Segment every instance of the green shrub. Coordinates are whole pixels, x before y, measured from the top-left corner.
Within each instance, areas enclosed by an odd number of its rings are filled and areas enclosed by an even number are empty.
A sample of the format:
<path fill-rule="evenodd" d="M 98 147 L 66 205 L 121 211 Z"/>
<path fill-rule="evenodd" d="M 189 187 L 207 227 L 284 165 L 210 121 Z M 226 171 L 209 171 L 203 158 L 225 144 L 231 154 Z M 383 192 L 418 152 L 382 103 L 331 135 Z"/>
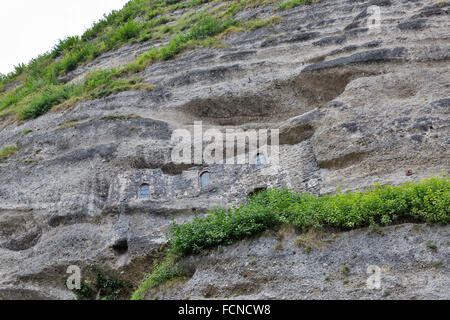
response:
<path fill-rule="evenodd" d="M 71 98 L 75 93 L 75 86 L 68 85 L 66 86 L 51 86 L 45 89 L 43 93 L 32 101 L 29 107 L 26 108 L 21 112 L 20 117 L 22 119 L 34 119 L 47 112 L 54 106 L 59 104 Z"/>
<path fill-rule="evenodd" d="M 142 55 L 138 58 L 136 62 L 131 63 L 125 68 L 124 69 L 125 73 L 137 73 L 144 70 L 148 65 L 158 60 L 160 60 L 160 51 L 159 51 L 154 48 L 153 47 L 150 51 Z"/>
<path fill-rule="evenodd" d="M 22 63 L 18 63 L 20 64 L 14 66 L 14 72 L 15 76 L 17 76 L 23 73 L 26 67 L 26 65 Z"/>
<path fill-rule="evenodd" d="M 98 22 L 94 23 L 92 27 L 85 32 L 82 36 L 81 39 L 86 42 L 93 39 L 102 33 L 104 30 L 108 25 L 106 19 L 100 19 Z"/>
<path fill-rule="evenodd" d="M 8 94 L 4 99 L 0 100 L 0 111 L 3 110 L 16 103 L 20 100 L 18 96 L 15 92 L 12 92 Z"/>
<path fill-rule="evenodd" d="M 260 28 L 270 25 L 272 26 L 280 21 L 281 21 L 281 17 L 277 16 L 272 16 L 272 17 L 265 19 L 260 19 L 252 20 L 245 24 L 244 25 L 246 28 L 246 30 L 251 31 Z"/>
<path fill-rule="evenodd" d="M 212 17 L 208 15 L 203 15 L 194 26 L 190 29 L 189 34 L 189 39 L 204 39 L 208 37 L 216 35 L 224 31 L 228 27 L 237 23 L 233 20 L 230 20 L 223 22 L 216 18 Z"/>
<path fill-rule="evenodd" d="M 143 16 L 146 12 L 149 6 L 158 2 L 159 1 L 151 0 L 136 0 L 132 1 L 129 1 L 118 14 L 114 17 L 113 18 L 120 23 L 125 22 L 135 17 Z"/>
<path fill-rule="evenodd" d="M 22 133 L 22 136 L 25 136 L 31 133 L 32 132 L 34 131 L 30 129 L 24 129 Z"/>
<path fill-rule="evenodd" d="M 433 251 L 437 251 L 438 248 L 436 244 L 435 245 L 432 241 L 428 240 L 430 241 L 427 241 L 427 247 Z"/>
<path fill-rule="evenodd" d="M 91 72 L 85 79 L 84 82 L 84 87 L 87 91 L 91 91 L 96 89 L 101 86 L 109 85 L 114 79 L 117 75 L 117 72 L 113 69 L 111 70 L 99 70 Z"/>
<path fill-rule="evenodd" d="M 176 36 L 170 40 L 169 45 L 165 47 L 162 47 L 159 51 L 159 57 L 163 60 L 168 60 L 174 57 L 183 49 L 185 44 L 189 41 L 189 35 L 185 35 L 181 33 Z"/>
<path fill-rule="evenodd" d="M 121 23 L 118 27 L 112 29 L 103 36 L 102 39 L 106 44 L 106 49 L 109 50 L 114 48 L 122 44 L 137 38 L 144 29 L 144 24 L 140 22 L 136 22 L 131 19 L 125 23 Z"/>
<path fill-rule="evenodd" d="M 289 9 L 302 5 L 306 4 L 310 4 L 314 1 L 310 0 L 290 0 L 286 1 L 279 5 L 281 10 Z"/>
<path fill-rule="evenodd" d="M 135 22 L 131 19 L 124 24 L 122 23 L 120 27 L 116 30 L 118 38 L 121 41 L 126 41 L 133 38 L 137 37 L 142 29 L 142 24 L 138 22 Z"/>
<path fill-rule="evenodd" d="M 160 18 L 155 20 L 155 19 L 150 20 L 147 24 L 147 26 L 151 28 L 161 25 L 163 25 L 170 21 L 167 17 L 160 17 Z"/>
<path fill-rule="evenodd" d="M 58 74 L 60 69 L 65 72 L 69 72 L 75 70 L 77 66 L 81 63 L 86 62 L 86 61 L 99 55 L 99 49 L 93 44 L 89 44 L 83 43 L 78 46 L 70 51 L 64 58 L 61 63 L 61 68 L 58 69 Z"/>
<path fill-rule="evenodd" d="M 81 283 L 81 288 L 73 290 L 78 300 L 94 300 L 98 298 L 102 300 L 117 300 L 126 299 L 131 293 L 131 284 L 125 281 L 118 279 L 110 278 L 104 275 L 96 266 L 92 265 L 87 268 L 85 274 L 87 279 Z M 68 279 L 64 279 L 65 283 Z"/>
<path fill-rule="evenodd" d="M 212 0 L 191 0 L 187 5 L 187 7 L 193 7 L 201 4 L 208 3 Z"/>
<path fill-rule="evenodd" d="M 342 193 L 320 197 L 308 194 L 297 194 L 285 189 L 276 189 L 263 191 L 248 199 L 247 204 L 225 210 L 218 208 L 204 218 L 196 218 L 194 221 L 179 225 L 174 223 L 169 238 L 169 242 L 173 251 L 182 254 L 198 253 L 205 249 L 224 244 L 229 244 L 241 239 L 284 224 L 289 224 L 303 231 L 313 228 L 320 228 L 331 227 L 346 230 L 368 226 L 376 224 L 385 225 L 406 221 L 446 224 L 450 222 L 450 178 L 446 176 L 442 178 L 432 178 L 416 183 L 410 183 L 400 186 L 375 186 L 366 192 Z"/>
<path fill-rule="evenodd" d="M 143 300 L 147 291 L 152 288 L 154 288 L 167 281 L 182 276 L 181 269 L 176 262 L 176 257 L 172 255 L 168 255 L 163 262 L 154 261 L 153 272 L 146 275 L 144 280 L 139 287 L 134 293 L 131 300 Z"/>
<path fill-rule="evenodd" d="M 10 157 L 14 155 L 19 151 L 17 147 L 15 146 L 10 146 L 6 147 L 1 150 L 0 151 L 0 162 L 4 162 L 5 161 Z"/>
<path fill-rule="evenodd" d="M 150 21 L 154 18 L 159 14 L 160 14 L 160 11 L 158 10 L 153 9 L 149 9 L 147 13 L 146 14 L 146 20 Z"/>
<path fill-rule="evenodd" d="M 140 43 L 148 41 L 151 39 L 151 34 L 147 33 L 140 36 L 142 37 L 139 38 L 139 42 L 142 42 Z"/>
<path fill-rule="evenodd" d="M 87 76 L 84 82 L 83 87 L 84 94 L 90 99 L 96 99 L 105 97 L 110 95 L 114 93 L 117 93 L 129 90 L 134 90 L 142 88 L 143 86 L 140 79 L 136 78 L 126 78 L 122 79 L 118 78 L 119 72 L 113 69 L 111 70 L 101 70 L 92 72 L 89 76 Z"/>
<path fill-rule="evenodd" d="M 181 0 L 165 0 L 165 3 L 169 5 L 174 4 L 176 4 L 183 1 Z"/>
<path fill-rule="evenodd" d="M 76 47 L 79 43 L 81 39 L 77 36 L 71 36 L 73 37 L 68 37 L 63 40 L 59 40 L 59 44 L 55 45 L 51 53 L 52 58 L 54 58 L 58 57 L 65 51 L 69 51 Z"/>

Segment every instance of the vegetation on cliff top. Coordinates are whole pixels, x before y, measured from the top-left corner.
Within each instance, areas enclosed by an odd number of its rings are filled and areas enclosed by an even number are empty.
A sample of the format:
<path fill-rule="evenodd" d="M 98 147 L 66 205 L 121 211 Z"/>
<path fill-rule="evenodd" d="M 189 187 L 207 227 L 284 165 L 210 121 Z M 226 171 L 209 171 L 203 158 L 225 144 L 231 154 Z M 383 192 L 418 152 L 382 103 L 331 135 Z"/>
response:
<path fill-rule="evenodd" d="M 384 186 L 376 185 L 363 192 L 358 191 L 318 197 L 310 194 L 301 194 L 292 192 L 286 189 L 277 189 L 265 190 L 249 198 L 246 204 L 228 209 L 216 208 L 205 217 L 181 224 L 174 223 L 169 238 L 169 258 L 158 264 L 152 275 L 148 275 L 132 298 L 143 299 L 148 289 L 159 285 L 163 279 L 170 279 L 174 275 L 179 276 L 180 272 L 177 267 L 175 258 L 191 254 L 197 254 L 222 245 L 228 245 L 246 238 L 260 234 L 265 231 L 289 225 L 305 233 L 311 230 L 323 230 L 329 228 L 340 230 L 348 230 L 365 227 L 376 229 L 381 225 L 388 226 L 396 223 L 413 222 L 436 224 L 448 224 L 450 220 L 450 176 L 429 178 L 416 183 L 409 183 L 399 186 Z"/>
<path fill-rule="evenodd" d="M 277 15 L 263 19 L 255 19 L 242 22 L 235 18 L 238 13 L 247 8 L 270 5 L 281 11 L 299 5 L 312 3 L 312 0 L 236 0 L 232 1 L 212 0 L 132 0 L 127 3 L 122 10 L 112 12 L 97 22 L 81 36 L 72 36 L 58 42 L 52 50 L 34 59 L 27 64 L 20 64 L 15 67 L 15 71 L 7 75 L 0 75 L 0 119 L 6 117 L 18 118 L 23 120 L 35 118 L 47 112 L 56 105 L 71 106 L 77 101 L 97 98 L 121 91 L 141 89 L 146 86 L 133 86 L 141 80 L 138 78 L 128 79 L 133 74 L 143 70 L 152 63 L 172 59 L 185 50 L 208 46 L 221 46 L 221 39 L 234 32 L 249 31 L 275 23 L 281 20 Z M 110 90 L 103 90 L 100 95 L 92 94 L 92 88 L 88 93 L 86 84 L 62 84 L 62 77 L 80 66 L 98 57 L 103 53 L 131 43 L 153 41 L 163 43 L 153 47 L 133 62 L 119 70 L 112 71 Z M 95 72 L 93 77 L 98 77 Z"/>

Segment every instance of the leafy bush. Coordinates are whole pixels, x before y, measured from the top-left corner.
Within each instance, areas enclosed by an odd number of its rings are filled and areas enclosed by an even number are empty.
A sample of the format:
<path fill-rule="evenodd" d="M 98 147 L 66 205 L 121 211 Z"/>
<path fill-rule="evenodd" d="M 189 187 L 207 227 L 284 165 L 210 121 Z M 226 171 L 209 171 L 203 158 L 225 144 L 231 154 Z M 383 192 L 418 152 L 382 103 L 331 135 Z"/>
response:
<path fill-rule="evenodd" d="M 30 129 L 24 129 L 22 132 L 22 136 L 25 136 L 31 133 L 32 132 L 34 131 Z"/>
<path fill-rule="evenodd" d="M 5 161 L 10 157 L 14 155 L 19 151 L 17 147 L 15 146 L 8 146 L 10 147 L 6 147 L 1 150 L 0 151 L 0 162 L 4 162 Z"/>
<path fill-rule="evenodd" d="M 22 63 L 19 64 L 14 66 L 14 73 L 16 76 L 22 74 L 24 71 L 26 67 L 26 65 Z"/>
<path fill-rule="evenodd" d="M 119 300 L 124 299 L 130 295 L 132 286 L 127 282 L 117 279 L 110 278 L 105 276 L 96 266 L 92 265 L 87 268 L 87 273 L 88 277 L 93 279 L 86 280 L 81 283 L 81 288 L 73 290 L 78 300 L 94 300 L 98 298 L 102 300 Z M 68 280 L 64 279 L 65 283 Z"/>
<path fill-rule="evenodd" d="M 95 99 L 105 97 L 110 95 L 114 93 L 130 90 L 140 89 L 143 85 L 140 79 L 136 78 L 130 78 L 118 79 L 119 72 L 114 69 L 110 70 L 103 70 L 95 71 L 88 75 L 85 80 L 83 86 L 83 90 L 85 95 L 90 99 Z"/>
<path fill-rule="evenodd" d="M 144 15 L 148 7 L 157 1 L 153 0 L 136 0 L 132 1 L 129 1 L 123 8 L 120 12 L 115 18 L 116 22 L 118 20 L 119 23 L 128 21 L 130 19 Z"/>
<path fill-rule="evenodd" d="M 22 119 L 34 119 L 47 112 L 54 106 L 63 102 L 69 99 L 74 95 L 75 91 L 75 86 L 68 85 L 66 86 L 51 86 L 45 89 L 43 93 L 32 101 L 30 106 L 26 108 L 21 112 L 20 117 Z"/>
<path fill-rule="evenodd" d="M 159 52 L 159 56 L 161 60 L 168 60 L 174 57 L 183 49 L 185 44 L 189 41 L 190 38 L 189 35 L 185 35 L 181 33 L 176 36 L 170 40 L 169 45 L 165 47 L 162 47 Z"/>
<path fill-rule="evenodd" d="M 104 19 L 100 19 L 98 22 L 94 23 L 92 27 L 86 31 L 85 32 L 82 36 L 81 39 L 86 42 L 93 39 L 103 32 L 103 31 L 108 25 L 108 24 L 105 17 Z"/>
<path fill-rule="evenodd" d="M 230 244 L 245 237 L 255 235 L 270 228 L 274 228 L 282 224 L 288 224 L 304 231 L 314 228 L 334 227 L 345 230 L 369 226 L 375 224 L 389 225 L 398 222 L 409 221 L 446 224 L 450 222 L 450 178 L 446 176 L 442 178 L 432 178 L 416 183 L 410 183 L 400 186 L 375 186 L 366 192 L 342 193 L 320 197 L 308 194 L 297 194 L 285 189 L 276 189 L 263 191 L 248 199 L 248 204 L 226 210 L 218 208 L 204 218 L 197 218 L 193 221 L 180 225 L 174 223 L 169 240 L 172 250 L 181 254 L 198 253 L 205 249 L 223 244 Z"/>
<path fill-rule="evenodd" d="M 113 69 L 111 70 L 100 70 L 91 72 L 85 79 L 84 82 L 84 87 L 87 91 L 91 91 L 96 89 L 101 86 L 107 85 L 111 83 L 117 74 L 117 72 Z"/>
<path fill-rule="evenodd" d="M 290 0 L 286 1 L 281 4 L 280 5 L 280 9 L 282 10 L 294 8 L 294 7 L 306 4 L 310 4 L 314 1 L 310 0 Z"/>
<path fill-rule="evenodd" d="M 95 58 L 100 53 L 97 47 L 93 44 L 87 44 L 83 43 L 78 46 L 70 51 L 64 58 L 61 64 L 63 72 L 69 72 L 75 70 L 78 65 L 92 58 Z"/>
<path fill-rule="evenodd" d="M 12 92 L 8 94 L 4 99 L 0 100 L 0 111 L 3 110 L 16 103 L 20 100 L 18 96 L 15 92 Z"/>
<path fill-rule="evenodd" d="M 161 25 L 163 25 L 170 21 L 167 17 L 161 17 L 158 19 L 154 19 L 150 20 L 147 24 L 147 26 L 151 28 Z"/>
<path fill-rule="evenodd" d="M 229 21 L 223 22 L 216 18 L 212 17 L 208 15 L 203 15 L 194 26 L 190 29 L 189 34 L 189 38 L 194 39 L 204 39 L 208 37 L 216 35 L 222 32 L 227 29 L 227 27 L 234 25 L 236 21 L 230 19 Z"/>
<path fill-rule="evenodd" d="M 188 3 L 187 7 L 193 7 L 201 4 L 208 3 L 212 0 L 192 0 Z"/>
<path fill-rule="evenodd" d="M 148 41 L 151 39 L 151 35 L 147 33 L 142 35 L 141 35 L 139 39 L 139 42 L 142 42 L 140 43 Z"/>
<path fill-rule="evenodd" d="M 120 28 L 117 29 L 117 36 L 120 41 L 126 41 L 133 38 L 137 37 L 142 29 L 142 24 L 134 21 L 130 19 L 127 23 L 123 24 L 121 24 Z"/>
<path fill-rule="evenodd" d="M 252 20 L 245 24 L 246 29 L 250 31 L 270 25 L 272 25 L 272 26 L 280 21 L 281 21 L 281 17 L 277 16 L 272 16 L 272 17 L 265 19 L 260 19 Z"/>
<path fill-rule="evenodd" d="M 80 41 L 80 38 L 77 36 L 71 36 L 73 37 L 68 37 L 63 40 L 59 40 L 59 44 L 55 45 L 51 53 L 52 58 L 54 58 L 58 57 L 65 51 L 69 51 L 76 47 Z"/>
<path fill-rule="evenodd" d="M 159 13 L 159 11 L 153 9 L 149 9 L 147 13 L 146 14 L 146 20 L 149 21 L 156 17 Z"/>
<path fill-rule="evenodd" d="M 182 1 L 183 0 L 165 0 L 165 3 L 170 5 L 171 4 L 176 4 Z"/>
<path fill-rule="evenodd" d="M 139 287 L 134 293 L 131 300 L 143 300 L 147 291 L 152 288 L 156 287 L 168 280 L 169 280 L 182 276 L 180 267 L 176 263 L 176 257 L 172 255 L 168 255 L 163 262 L 154 261 L 153 272 L 146 275 L 144 280 Z"/>

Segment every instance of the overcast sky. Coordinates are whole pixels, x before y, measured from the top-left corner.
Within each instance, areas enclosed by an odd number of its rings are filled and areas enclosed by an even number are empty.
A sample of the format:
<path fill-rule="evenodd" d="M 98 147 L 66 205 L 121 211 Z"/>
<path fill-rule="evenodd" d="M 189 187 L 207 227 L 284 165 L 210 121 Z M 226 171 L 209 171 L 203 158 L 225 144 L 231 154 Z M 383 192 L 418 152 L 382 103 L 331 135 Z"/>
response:
<path fill-rule="evenodd" d="M 129 0 L 0 0 L 0 73 L 5 74 L 13 70 L 13 66 L 22 63 L 27 63 L 33 58 L 49 50 L 57 43 L 58 39 L 62 39 L 66 36 L 80 35 L 96 21 L 100 19 L 104 13 L 108 13 L 115 9 L 121 9 Z"/>

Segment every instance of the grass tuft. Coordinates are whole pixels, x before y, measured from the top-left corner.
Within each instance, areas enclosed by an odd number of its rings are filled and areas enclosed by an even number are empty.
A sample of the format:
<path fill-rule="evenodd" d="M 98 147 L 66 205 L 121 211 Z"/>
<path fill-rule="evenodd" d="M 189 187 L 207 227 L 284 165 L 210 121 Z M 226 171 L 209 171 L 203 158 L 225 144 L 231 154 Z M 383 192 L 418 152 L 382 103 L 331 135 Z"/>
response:
<path fill-rule="evenodd" d="M 15 146 L 9 146 L 0 150 L 0 162 L 2 162 L 6 161 L 6 160 L 19 152 L 18 148 Z"/>
<path fill-rule="evenodd" d="M 168 254 L 162 262 L 154 261 L 153 271 L 151 274 L 147 274 L 137 290 L 133 293 L 131 300 L 143 300 L 148 290 L 157 287 L 165 282 L 182 276 L 181 270 L 180 266 L 176 262 L 176 256 Z"/>
<path fill-rule="evenodd" d="M 280 4 L 279 8 L 282 10 L 290 9 L 301 5 L 309 4 L 313 3 L 313 0 L 289 0 Z"/>
<path fill-rule="evenodd" d="M 47 112 L 54 106 L 63 102 L 69 99 L 74 93 L 75 86 L 71 85 L 67 86 L 51 86 L 45 89 L 43 93 L 32 101 L 29 107 L 25 108 L 20 115 L 20 119 L 34 119 Z"/>

